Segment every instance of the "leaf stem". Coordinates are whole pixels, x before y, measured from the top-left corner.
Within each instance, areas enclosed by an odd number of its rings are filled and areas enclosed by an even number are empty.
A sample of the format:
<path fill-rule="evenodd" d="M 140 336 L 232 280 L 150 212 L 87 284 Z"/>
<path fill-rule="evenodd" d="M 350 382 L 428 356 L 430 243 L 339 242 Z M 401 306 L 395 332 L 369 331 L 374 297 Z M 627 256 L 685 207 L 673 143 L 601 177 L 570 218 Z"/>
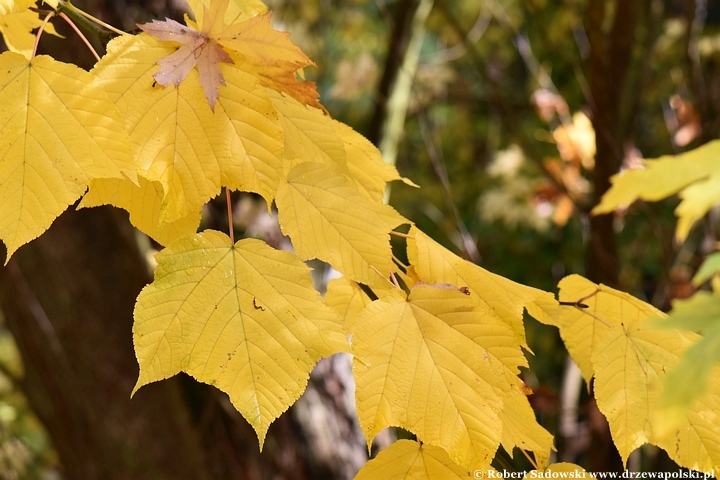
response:
<path fill-rule="evenodd" d="M 40 38 L 41 38 L 45 26 L 49 20 L 55 13 L 52 11 L 47 14 L 39 28 L 38 32 L 36 36 L 35 41 L 31 55 L 32 60 L 36 55 L 37 50 Z"/>
<path fill-rule="evenodd" d="M 396 236 L 408 239 L 415 239 L 415 237 L 411 235 L 406 234 L 392 230 L 389 233 Z"/>
<path fill-rule="evenodd" d="M 395 287 L 397 286 L 392 282 L 378 270 L 375 266 L 371 265 L 370 264 L 370 268 L 376 272 L 379 275 L 392 286 Z"/>
<path fill-rule="evenodd" d="M 103 27 L 119 35 L 130 35 L 126 32 L 124 32 L 108 24 L 93 16 L 74 6 L 70 1 L 66 1 L 60 0 L 60 5 L 65 9 L 86 18 L 94 23 Z"/>
<path fill-rule="evenodd" d="M 100 56 L 90 43 L 86 37 L 75 24 L 67 15 L 60 11 L 59 16 L 65 20 L 83 41 L 94 56 L 98 62 L 100 60 Z"/>
<path fill-rule="evenodd" d="M 410 268 L 409 265 L 406 265 L 399 259 L 393 254 L 392 257 L 393 260 L 396 264 L 398 266 L 404 270 L 406 273 L 409 268 Z"/>
<path fill-rule="evenodd" d="M 226 198 L 228 217 L 228 224 L 229 234 L 231 241 L 232 245 L 235 245 L 234 231 L 234 227 L 232 209 L 232 203 L 231 198 L 230 191 L 226 186 L 225 190 L 226 194 Z"/>
<path fill-rule="evenodd" d="M 525 455 L 525 456 L 534 468 L 536 470 L 538 470 L 538 465 L 528 453 L 526 450 L 522 449 L 519 450 Z"/>

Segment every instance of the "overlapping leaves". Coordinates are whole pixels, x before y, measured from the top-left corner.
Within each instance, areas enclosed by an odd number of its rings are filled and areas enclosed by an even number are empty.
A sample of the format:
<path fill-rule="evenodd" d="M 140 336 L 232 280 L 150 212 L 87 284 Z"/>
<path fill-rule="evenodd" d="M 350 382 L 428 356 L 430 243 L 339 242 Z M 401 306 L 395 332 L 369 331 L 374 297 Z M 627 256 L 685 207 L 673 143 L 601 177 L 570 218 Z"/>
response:
<path fill-rule="evenodd" d="M 127 146 L 127 138 L 123 134 L 118 113 L 103 91 L 95 86 L 93 77 L 78 67 L 56 61 L 46 56 L 38 56 L 29 61 L 22 55 L 6 51 L 0 57 L 0 126 L 0 235 L 8 250 L 8 259 L 17 248 L 43 233 L 60 214 L 83 194 L 92 178 L 125 178 L 130 182 L 136 182 L 137 178 Z"/>
<path fill-rule="evenodd" d="M 677 364 L 682 353 L 698 339 L 697 335 L 668 329 L 659 329 L 649 319 L 664 315 L 651 306 L 627 294 L 602 285 L 597 285 L 577 275 L 571 275 L 560 282 L 560 300 L 569 305 L 561 307 L 557 322 L 562 336 L 571 354 L 587 379 L 594 376 L 594 390 L 598 407 L 608 420 L 614 442 L 625 462 L 632 451 L 645 443 L 651 443 L 665 449 L 674 461 L 687 468 L 710 472 L 720 461 L 720 435 L 714 425 L 720 413 L 720 383 L 714 381 L 704 396 L 693 402 L 692 406 L 671 424 L 660 414 L 664 381 L 668 372 Z"/>
<path fill-rule="evenodd" d="M 0 59 L 11 74 L 0 78 L 6 119 L 0 135 L 17 165 L 0 172 L 1 215 L 0 235 L 11 251 L 38 235 L 90 186 L 81 207 L 111 203 L 129 212 L 132 223 L 168 247 L 159 254 L 155 279 L 139 296 L 135 311 L 134 341 L 141 370 L 136 388 L 183 371 L 223 390 L 258 433 L 261 445 L 268 427 L 304 390 L 310 369 L 319 358 L 348 349 L 346 334 L 351 335 L 358 386 L 358 410 L 368 441 L 383 427 L 396 424 L 415 432 L 425 444 L 416 456 L 427 467 L 435 462 L 440 472 L 463 474 L 473 468 L 487 468 L 501 443 L 510 452 L 517 446 L 546 458 L 552 437 L 536 423 L 517 372 L 525 365 L 522 311 L 539 303 L 552 310 L 549 294 L 504 280 L 451 254 L 413 227 L 407 245 L 413 266 L 402 274 L 409 292 L 390 287 L 386 277 L 395 269 L 389 239 L 390 231 L 407 220 L 381 201 L 386 182 L 401 178 L 368 141 L 348 127 L 329 118 L 318 101 L 314 84 L 302 81 L 300 70 L 313 64 L 285 35 L 272 29 L 263 5 L 224 0 L 190 1 L 197 15 L 187 26 L 159 21 L 142 28 L 148 33 L 120 36 L 107 45 L 107 53 L 90 74 L 41 56 L 29 62 L 17 54 L 4 54 Z M 201 206 L 224 188 L 255 192 L 277 206 L 282 230 L 290 236 L 296 253 L 278 252 L 259 240 L 241 240 L 233 245 L 226 235 L 212 231 L 196 234 Z M 326 307 L 313 287 L 303 259 L 324 259 L 346 276 L 331 285 Z M 368 284 L 380 299 L 373 301 L 354 282 Z"/>

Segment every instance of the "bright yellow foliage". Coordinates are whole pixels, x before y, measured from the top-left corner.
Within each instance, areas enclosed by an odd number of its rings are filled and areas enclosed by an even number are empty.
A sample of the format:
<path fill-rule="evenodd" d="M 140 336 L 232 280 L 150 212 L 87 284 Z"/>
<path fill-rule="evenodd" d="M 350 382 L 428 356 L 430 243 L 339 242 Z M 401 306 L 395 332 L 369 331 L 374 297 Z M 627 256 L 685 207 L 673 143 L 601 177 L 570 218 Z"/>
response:
<path fill-rule="evenodd" d="M 665 449 L 673 460 L 684 467 L 708 472 L 720 462 L 720 433 L 715 424 L 720 418 L 720 388 L 709 392 L 700 399 L 669 428 L 660 414 L 664 380 L 667 374 L 678 362 L 680 355 L 698 338 L 695 334 L 659 329 L 647 319 L 664 315 L 653 307 L 627 294 L 602 285 L 597 285 L 578 275 L 571 275 L 560 282 L 560 300 L 564 302 L 578 302 L 583 305 L 560 307 L 559 326 L 561 334 L 571 354 L 587 379 L 594 375 L 594 391 L 598 407 L 608 420 L 615 445 L 625 462 L 633 450 L 645 443 L 650 443 Z"/>
<path fill-rule="evenodd" d="M 351 336 L 358 416 L 369 443 L 380 430 L 389 426 L 399 426 L 416 434 L 423 442 L 444 448 L 455 462 L 467 468 L 477 468 L 490 463 L 501 441 L 503 397 L 513 389 L 519 389 L 519 379 L 512 374 L 525 360 L 513 333 L 502 321 L 478 308 L 470 298 L 458 290 L 422 285 L 414 288 L 408 297 L 400 290 L 390 291 L 364 309 L 356 319 L 345 326 Z"/>
<path fill-rule="evenodd" d="M 703 146 L 677 156 L 663 156 L 658 159 L 644 161 L 647 168 L 626 171 L 612 177 L 613 186 L 603 197 L 600 204 L 593 209 L 594 214 L 608 213 L 621 206 L 628 205 L 638 199 L 657 201 L 679 192 L 682 200 L 675 212 L 679 219 L 676 232 L 676 236 L 680 241 L 684 240 L 695 222 L 704 216 L 711 206 L 720 201 L 720 164 L 717 159 L 720 154 L 720 141 L 712 141 Z"/>
<path fill-rule="evenodd" d="M 170 223 L 161 223 L 159 219 L 163 197 L 163 189 L 159 182 L 149 180 L 139 176 L 139 187 L 128 180 L 114 179 L 97 179 L 92 181 L 89 190 L 80 203 L 79 208 L 91 207 L 108 204 L 124 209 L 130 213 L 130 223 L 162 245 L 168 245 L 178 238 L 196 232 L 200 223 L 201 217 L 200 212 L 193 212 L 182 218 Z"/>
<path fill-rule="evenodd" d="M 405 222 L 403 218 L 387 205 L 369 200 L 340 172 L 330 166 L 318 163 L 302 163 L 291 168 L 286 179 L 279 187 L 276 198 L 280 224 L 284 233 L 289 236 L 298 255 L 305 260 L 316 258 L 326 261 L 343 274 L 358 282 L 371 285 L 385 283 L 385 279 L 372 270 L 371 266 L 386 276 L 393 267 L 389 231 Z"/>
<path fill-rule="evenodd" d="M 58 62 L 47 56 L 37 56 L 30 62 L 20 54 L 5 51 L 0 57 L 0 106 L 0 156 L 3 160 L 0 164 L 0 236 L 8 248 L 8 259 L 17 248 L 43 233 L 58 216 L 84 193 L 92 178 L 128 178 L 136 182 L 135 173 L 117 112 L 104 93 L 94 85 L 92 76 L 76 66 Z"/>
<path fill-rule="evenodd" d="M 339 277 L 328 282 L 327 289 L 324 299 L 326 305 L 332 308 L 343 318 L 344 324 L 352 323 L 358 317 L 365 307 L 371 303 L 371 300 L 366 293 L 362 291 L 356 283 L 346 277 Z"/>
<path fill-rule="evenodd" d="M 508 279 L 492 273 L 460 258 L 438 244 L 414 226 L 409 232 L 413 238 L 408 241 L 408 256 L 420 279 L 428 283 L 446 283 L 460 287 L 465 286 L 469 288 L 471 298 L 483 309 L 498 316 L 511 327 L 521 345 L 527 348 L 522 320 L 523 307 L 535 310 L 543 309 L 554 312 L 557 306 L 552 294 L 516 283 Z"/>
<path fill-rule="evenodd" d="M 167 378 L 183 371 L 202 381 L 216 386 L 228 394 L 232 403 L 257 432 L 261 447 L 270 423 L 296 401 L 305 389 L 310 371 L 319 359 L 348 349 L 339 316 L 324 305 L 318 293 L 313 288 L 308 267 L 290 253 L 275 250 L 260 240 L 244 239 L 233 245 L 225 234 L 212 230 L 183 238 L 158 254 L 155 280 L 140 293 L 135 310 L 134 341 L 140 368 L 140 375 L 135 390 L 151 382 Z"/>
<path fill-rule="evenodd" d="M 280 128 L 273 120 L 276 116 L 274 109 L 255 79 L 244 70 L 242 65 L 221 64 L 227 82 L 213 115 L 200 88 L 198 74 L 194 69 L 177 89 L 157 86 L 151 75 L 157 70 L 156 61 L 173 51 L 147 35 L 118 37 L 109 43 L 107 54 L 92 71 L 98 78 L 98 83 L 108 92 L 122 114 L 126 130 L 130 136 L 139 172 L 150 180 L 160 182 L 165 192 L 160 222 L 170 222 L 200 210 L 201 206 L 220 192 L 221 185 L 262 194 L 270 203 L 280 175 L 282 146 Z"/>
<path fill-rule="evenodd" d="M 354 480 L 438 480 L 469 479 L 474 478 L 473 473 L 453 463 L 445 451 L 432 445 L 424 444 L 409 440 L 398 440 L 387 448 L 379 453 L 376 458 L 372 459 L 359 471 Z M 485 473 L 492 469 L 488 466 L 479 470 Z"/>
<path fill-rule="evenodd" d="M 33 29 L 39 28 L 43 21 L 37 12 L 29 10 L 30 6 L 35 6 L 35 0 L 0 0 L 0 32 L 7 47 L 11 51 L 22 54 L 29 60 L 35 41 L 35 35 L 31 33 Z M 45 31 L 51 34 L 58 35 L 51 23 L 45 25 Z"/>

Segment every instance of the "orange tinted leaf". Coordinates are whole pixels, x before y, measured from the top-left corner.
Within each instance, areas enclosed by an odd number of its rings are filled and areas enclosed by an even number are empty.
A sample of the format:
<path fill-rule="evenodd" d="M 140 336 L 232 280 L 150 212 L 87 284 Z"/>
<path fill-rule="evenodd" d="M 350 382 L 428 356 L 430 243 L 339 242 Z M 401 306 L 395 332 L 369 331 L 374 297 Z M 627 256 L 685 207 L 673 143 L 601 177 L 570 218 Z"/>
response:
<path fill-rule="evenodd" d="M 219 95 L 219 86 L 226 84 L 220 69 L 219 62 L 234 63 L 221 46 L 209 38 L 206 34 L 183 25 L 171 19 L 164 21 L 154 20 L 149 24 L 137 25 L 145 32 L 163 41 L 172 41 L 182 45 L 177 51 L 157 62 L 162 68 L 153 75 L 156 81 L 166 87 L 172 84 L 176 87 L 184 80 L 193 67 L 197 67 L 200 77 L 200 83 L 210 106 L 214 110 L 215 103 Z"/>

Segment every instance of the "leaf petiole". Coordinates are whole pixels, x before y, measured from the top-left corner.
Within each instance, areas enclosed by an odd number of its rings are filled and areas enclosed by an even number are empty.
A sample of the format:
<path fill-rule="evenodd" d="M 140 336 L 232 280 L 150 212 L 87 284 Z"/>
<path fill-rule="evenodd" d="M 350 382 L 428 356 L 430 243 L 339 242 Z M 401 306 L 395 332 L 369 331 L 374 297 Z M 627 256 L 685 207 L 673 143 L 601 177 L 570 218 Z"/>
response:
<path fill-rule="evenodd" d="M 39 28 L 38 32 L 35 38 L 35 41 L 31 55 L 31 59 L 35 57 L 36 55 L 38 44 L 44 30 L 45 26 L 49 20 L 56 13 L 51 11 L 47 14 Z"/>
<path fill-rule="evenodd" d="M 74 6 L 70 1 L 66 1 L 60 0 L 59 5 L 64 9 L 68 10 L 68 11 L 86 18 L 94 23 L 103 27 L 119 35 L 130 35 L 126 32 L 124 32 L 112 26 L 93 16 Z"/>
<path fill-rule="evenodd" d="M 77 34 L 82 40 L 95 57 L 97 61 L 100 61 L 100 56 L 90 43 L 86 37 L 75 24 L 67 15 L 60 11 L 59 16 L 65 20 Z"/>
<path fill-rule="evenodd" d="M 235 245 L 234 230 L 233 216 L 232 209 L 232 203 L 231 198 L 230 191 L 226 186 L 225 190 L 226 194 L 226 198 L 228 218 L 228 226 L 229 234 L 231 241 L 232 245 Z"/>

